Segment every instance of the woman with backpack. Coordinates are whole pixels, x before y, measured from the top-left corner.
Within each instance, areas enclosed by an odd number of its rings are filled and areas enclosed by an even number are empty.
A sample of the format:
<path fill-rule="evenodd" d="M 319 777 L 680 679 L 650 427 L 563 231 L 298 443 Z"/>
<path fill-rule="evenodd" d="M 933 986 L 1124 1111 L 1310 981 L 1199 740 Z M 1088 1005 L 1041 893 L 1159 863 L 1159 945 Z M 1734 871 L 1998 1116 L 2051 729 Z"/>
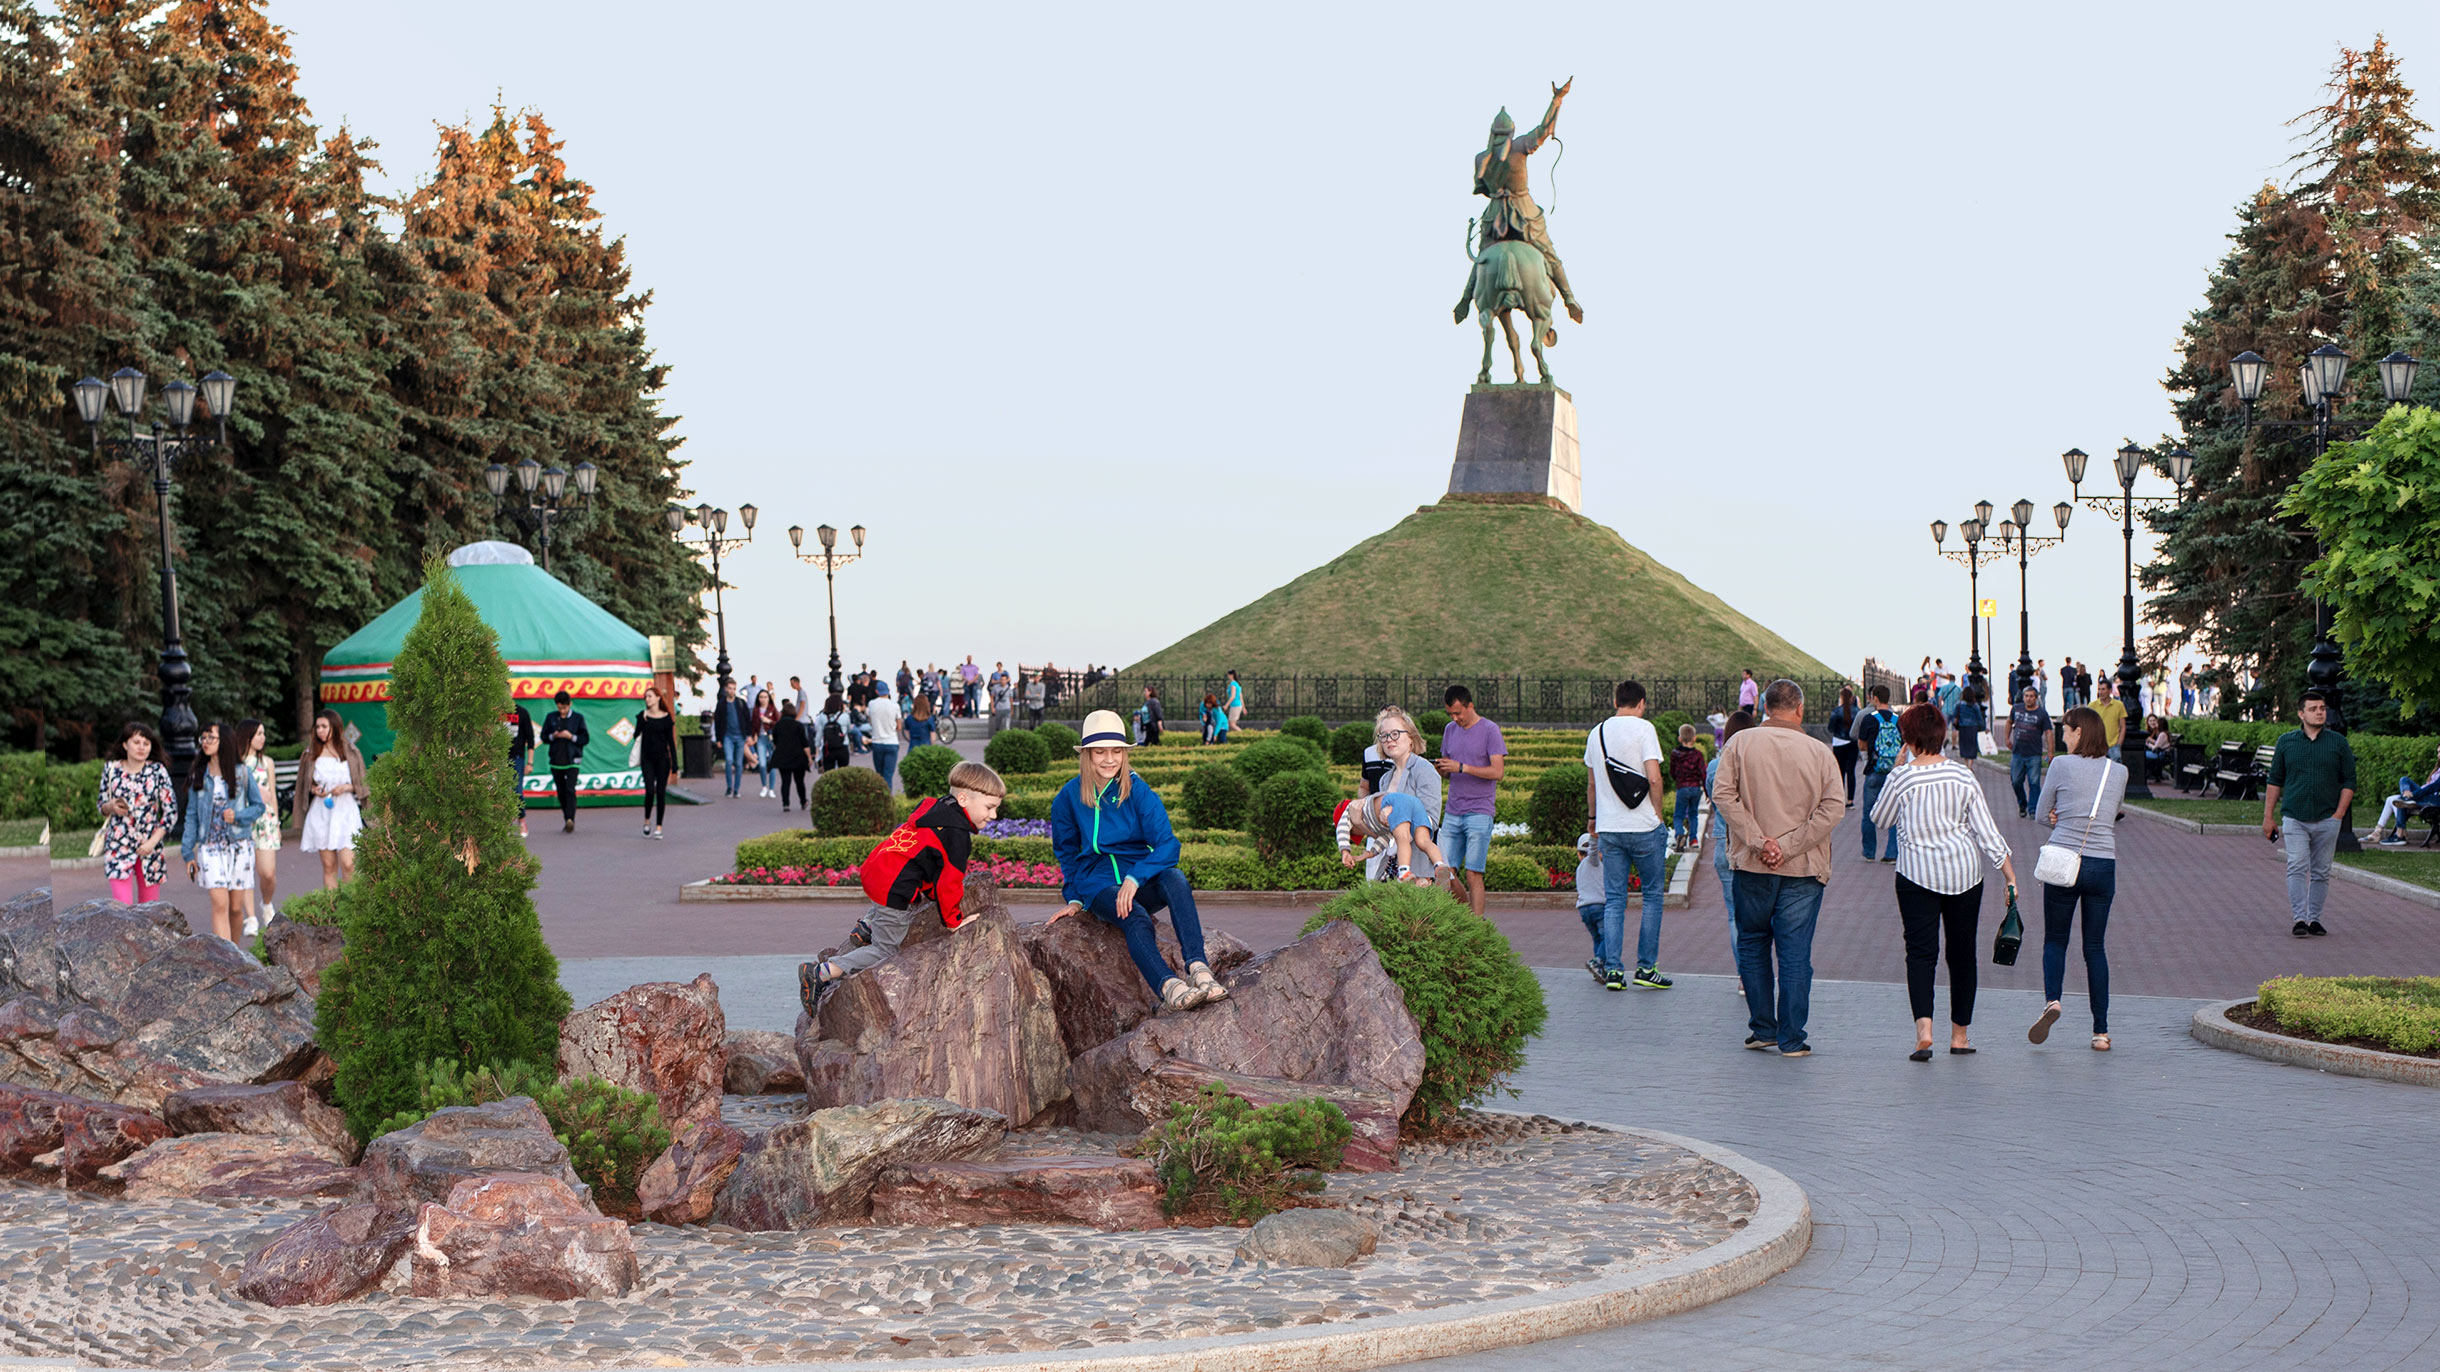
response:
<path fill-rule="evenodd" d="M 1888 686 L 1878 685 L 1869 688 L 1875 707 L 1858 718 L 1854 727 L 1855 744 L 1865 769 L 1861 793 L 1861 836 L 1863 857 L 1868 861 L 1875 860 L 1878 832 L 1873 815 L 1874 808 L 1900 756 L 1901 740 L 1897 715 L 1890 707 Z M 1877 860 L 1893 864 L 1897 861 L 1899 834 L 1894 824 L 1889 827 L 1887 853 Z"/>
<path fill-rule="evenodd" d="M 845 702 L 837 694 L 825 698 L 821 711 L 814 716 L 808 733 L 818 748 L 816 775 L 849 765 L 851 757 L 852 721 Z"/>

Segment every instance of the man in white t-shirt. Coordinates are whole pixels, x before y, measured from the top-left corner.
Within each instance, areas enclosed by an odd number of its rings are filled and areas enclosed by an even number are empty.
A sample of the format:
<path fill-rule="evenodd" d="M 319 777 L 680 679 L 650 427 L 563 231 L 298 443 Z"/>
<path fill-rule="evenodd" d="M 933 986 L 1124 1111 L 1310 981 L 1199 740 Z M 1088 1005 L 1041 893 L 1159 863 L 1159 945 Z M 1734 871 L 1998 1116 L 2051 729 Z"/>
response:
<path fill-rule="evenodd" d="M 871 753 L 874 770 L 879 774 L 886 788 L 894 783 L 902 740 L 901 711 L 884 686 L 876 681 L 874 698 L 866 707 L 871 734 Z"/>
<path fill-rule="evenodd" d="M 1621 959 L 1629 871 L 1640 880 L 1643 908 L 1632 984 L 1645 989 L 1667 989 L 1674 983 L 1658 970 L 1657 957 L 1666 885 L 1664 858 L 1669 833 L 1654 801 L 1662 792 L 1662 751 L 1655 729 L 1645 718 L 1649 700 L 1640 682 L 1621 681 L 1615 691 L 1616 713 L 1589 732 L 1583 761 L 1588 769 L 1588 807 L 1596 840 L 1591 859 L 1604 868 L 1605 900 L 1598 956 L 1608 990 L 1625 990 L 1628 981 Z M 1622 786 L 1632 790 L 1638 777 L 1643 784 L 1636 804 L 1630 807 L 1619 793 Z"/>

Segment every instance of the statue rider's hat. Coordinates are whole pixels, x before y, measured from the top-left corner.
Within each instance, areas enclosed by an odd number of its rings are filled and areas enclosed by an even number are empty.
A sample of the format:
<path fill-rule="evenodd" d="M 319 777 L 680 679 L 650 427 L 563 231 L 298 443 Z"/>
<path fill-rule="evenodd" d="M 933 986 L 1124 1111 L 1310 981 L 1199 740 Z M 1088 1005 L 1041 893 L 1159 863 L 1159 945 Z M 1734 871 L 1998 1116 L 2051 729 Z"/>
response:
<path fill-rule="evenodd" d="M 1512 117 L 1503 106 L 1492 124 L 1490 132 L 1493 138 L 1503 138 L 1513 136 L 1516 127 Z"/>

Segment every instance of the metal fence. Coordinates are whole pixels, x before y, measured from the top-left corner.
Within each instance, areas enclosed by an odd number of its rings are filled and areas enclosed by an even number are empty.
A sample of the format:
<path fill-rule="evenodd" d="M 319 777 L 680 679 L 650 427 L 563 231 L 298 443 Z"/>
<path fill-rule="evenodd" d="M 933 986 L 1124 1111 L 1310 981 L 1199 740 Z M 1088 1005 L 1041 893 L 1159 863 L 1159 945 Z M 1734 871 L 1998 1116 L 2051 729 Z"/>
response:
<path fill-rule="evenodd" d="M 1394 703 L 1414 713 L 1443 708 L 1445 689 L 1456 683 L 1470 688 L 1477 710 L 1505 726 L 1584 726 L 1612 712 L 1617 677 L 1580 675 L 1490 674 L 1389 675 L 1344 673 L 1242 676 L 1246 724 L 1267 727 L 1296 716 L 1318 716 L 1332 725 L 1371 719 L 1378 710 Z M 1064 677 L 1057 699 L 1044 709 L 1044 718 L 1074 722 L 1097 708 L 1131 714 L 1149 685 L 1160 695 L 1169 729 L 1192 729 L 1204 694 L 1227 700 L 1226 672 L 1205 673 L 1120 673 L 1086 687 L 1080 675 Z M 1674 710 L 1696 717 L 1736 708 L 1742 677 L 1639 677 L 1652 699 L 1651 713 Z M 1855 683 L 1838 678 L 1798 678 L 1806 693 L 1808 717 L 1818 721 L 1836 701 L 1838 689 Z M 1772 675 L 1759 673 L 1756 680 L 1766 686 Z"/>

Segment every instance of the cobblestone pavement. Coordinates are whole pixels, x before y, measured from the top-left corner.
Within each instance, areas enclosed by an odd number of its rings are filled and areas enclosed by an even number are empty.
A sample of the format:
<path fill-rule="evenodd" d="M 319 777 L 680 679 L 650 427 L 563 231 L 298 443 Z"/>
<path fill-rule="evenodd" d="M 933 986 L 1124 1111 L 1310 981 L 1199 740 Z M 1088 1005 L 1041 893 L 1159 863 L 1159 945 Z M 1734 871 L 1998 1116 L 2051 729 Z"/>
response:
<path fill-rule="evenodd" d="M 1984 998 L 1973 1030 L 1979 1053 L 1916 1064 L 1903 987 L 1846 983 L 1815 985 L 1812 1058 L 1793 1061 L 1739 1050 L 1746 1012 L 1726 979 L 1687 977 L 1670 993 L 1605 994 L 1581 973 L 1546 972 L 1552 1022 L 1521 1079 L 1521 1107 L 1561 1116 L 1632 1123 L 1716 1141 L 1789 1174 L 1810 1196 L 1816 1225 L 1810 1255 L 1763 1287 L 1694 1312 L 1596 1335 L 1419 1366 L 1473 1372 L 1607 1372 L 1625 1365 L 1679 1372 L 1807 1372 L 1812 1369 L 2210 1369 L 2432 1369 L 2440 1361 L 2440 1195 L 2429 1162 L 2440 1150 L 2440 1097 L 2428 1088 L 2333 1076 L 2203 1047 L 2186 1033 L 2193 1001 L 2114 997 L 2114 1052 L 2091 1052 L 2079 996 L 2044 1048 L 2024 1040 L 2039 998 L 2009 991 Z"/>
<path fill-rule="evenodd" d="M 571 1365 L 633 1366 L 1018 1353 L 1344 1322 L 1551 1289 L 1667 1260 L 1724 1241 L 1753 1214 L 1757 1197 L 1736 1175 L 1672 1145 L 1542 1121 L 1494 1117 L 1454 1142 L 1410 1145 L 1400 1173 L 1334 1177 L 1331 1194 L 1380 1225 L 1379 1252 L 1347 1269 L 1251 1266 L 1232 1257 L 1245 1231 L 1228 1227 L 1101 1235 L 1075 1226 L 845 1227 L 790 1234 L 635 1225 L 641 1285 L 621 1300 L 428 1300 L 386 1291 L 334 1307 L 274 1309 L 239 1301 L 228 1291 L 246 1254 L 314 1207 L 305 1203 L 125 1202 L 0 1183 L 0 1350 L 118 1365 L 273 1369 Z M 1074 1151 L 1073 1134 L 1012 1137 L 1013 1151 Z M 731 1113 L 748 1126 L 773 1119 L 764 1097 Z"/>

